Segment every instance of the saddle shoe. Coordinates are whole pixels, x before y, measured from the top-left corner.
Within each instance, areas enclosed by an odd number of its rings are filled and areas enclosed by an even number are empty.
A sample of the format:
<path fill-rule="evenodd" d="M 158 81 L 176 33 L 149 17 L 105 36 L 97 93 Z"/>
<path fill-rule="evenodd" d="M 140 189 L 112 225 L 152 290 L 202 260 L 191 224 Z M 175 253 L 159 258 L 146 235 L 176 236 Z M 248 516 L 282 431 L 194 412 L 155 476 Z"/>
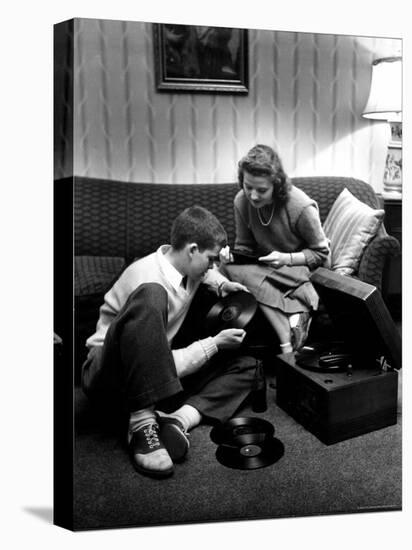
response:
<path fill-rule="evenodd" d="M 160 437 L 173 462 L 179 462 L 183 461 L 187 454 L 190 446 L 190 443 L 188 438 L 189 434 L 185 430 L 183 426 L 179 420 L 170 416 L 162 416 L 158 415 L 157 417 L 160 428 Z"/>
<path fill-rule="evenodd" d="M 129 451 L 134 468 L 140 473 L 151 477 L 162 478 L 172 475 L 174 471 L 173 463 L 171 458 L 159 436 L 159 425 L 153 422 L 143 426 L 132 432 L 129 432 Z"/>

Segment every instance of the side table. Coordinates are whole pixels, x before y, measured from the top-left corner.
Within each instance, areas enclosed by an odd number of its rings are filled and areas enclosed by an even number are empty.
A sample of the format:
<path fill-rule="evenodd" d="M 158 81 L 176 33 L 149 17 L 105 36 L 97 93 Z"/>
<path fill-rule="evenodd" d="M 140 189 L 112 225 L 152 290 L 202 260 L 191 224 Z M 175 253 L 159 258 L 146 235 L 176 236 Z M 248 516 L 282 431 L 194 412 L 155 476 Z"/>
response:
<path fill-rule="evenodd" d="M 386 276 L 387 275 L 386 298 L 388 307 L 395 320 L 401 320 L 402 314 L 402 254 L 391 259 Z M 385 213 L 385 225 L 387 232 L 398 240 L 402 248 L 402 198 L 395 198 L 383 197 Z"/>

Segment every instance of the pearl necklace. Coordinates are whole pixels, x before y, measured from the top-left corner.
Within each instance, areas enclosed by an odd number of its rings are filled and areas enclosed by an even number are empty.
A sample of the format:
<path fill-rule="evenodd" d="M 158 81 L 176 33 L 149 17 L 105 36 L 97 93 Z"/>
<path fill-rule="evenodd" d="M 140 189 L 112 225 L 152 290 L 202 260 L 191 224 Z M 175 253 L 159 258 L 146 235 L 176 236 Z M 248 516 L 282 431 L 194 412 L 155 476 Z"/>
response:
<path fill-rule="evenodd" d="M 273 217 L 274 211 L 274 204 L 273 202 L 271 214 L 269 220 L 266 222 L 264 222 L 261 216 L 260 210 L 258 207 L 257 211 L 259 220 L 262 226 L 263 226 L 267 227 L 271 222 Z"/>

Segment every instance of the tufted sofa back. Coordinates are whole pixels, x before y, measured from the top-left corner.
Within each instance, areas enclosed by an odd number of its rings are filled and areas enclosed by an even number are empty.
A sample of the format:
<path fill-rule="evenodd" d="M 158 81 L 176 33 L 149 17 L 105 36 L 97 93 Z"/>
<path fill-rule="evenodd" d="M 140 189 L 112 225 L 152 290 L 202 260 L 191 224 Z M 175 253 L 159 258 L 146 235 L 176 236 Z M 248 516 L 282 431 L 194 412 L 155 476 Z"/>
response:
<path fill-rule="evenodd" d="M 194 204 L 198 204 L 212 211 L 224 225 L 231 243 L 234 239 L 234 223 L 232 209 L 233 199 L 238 189 L 236 184 L 154 184 L 115 182 L 76 178 L 74 198 L 75 203 L 75 255 L 86 255 L 122 256 L 130 259 L 143 256 L 154 251 L 162 243 L 169 242 L 170 228 L 175 217 L 185 208 Z"/>
<path fill-rule="evenodd" d="M 171 224 L 175 217 L 185 208 L 194 204 L 198 204 L 207 208 L 215 214 L 225 227 L 230 245 L 234 242 L 235 232 L 233 210 L 233 199 L 238 189 L 236 183 L 216 184 L 159 184 L 133 183 L 76 177 L 74 183 L 74 222 L 75 256 L 113 256 L 125 258 L 129 261 L 152 252 L 162 243 L 168 242 Z M 318 203 L 323 223 L 334 201 L 345 186 L 357 197 L 371 207 L 378 208 L 378 200 L 373 190 L 367 183 L 351 178 L 335 177 L 292 178 L 292 183 L 299 187 Z"/>
<path fill-rule="evenodd" d="M 76 364 L 81 365 L 85 358 L 86 349 L 84 344 L 87 338 L 94 332 L 104 294 L 112 285 L 123 269 L 134 259 L 153 252 L 159 245 L 169 241 L 170 227 L 177 214 L 190 205 L 199 204 L 211 210 L 223 224 L 228 234 L 229 243 L 233 245 L 235 234 L 233 207 L 233 199 L 238 190 L 236 183 L 216 184 L 161 184 L 131 183 L 78 177 L 57 181 L 55 188 L 56 211 L 62 231 L 70 229 L 73 220 L 74 226 L 75 333 Z M 312 177 L 308 178 L 293 178 L 292 182 L 318 202 L 322 223 L 340 192 L 346 187 L 360 200 L 375 208 L 379 206 L 377 197 L 370 186 L 359 180 L 342 177 Z M 385 259 L 389 254 L 395 254 L 400 247 L 391 236 L 375 237 L 362 260 L 358 275 L 363 280 L 380 287 Z M 56 318 L 56 330 L 65 340 L 70 339 L 71 328 L 64 329 Z M 71 278 L 70 266 L 66 264 L 63 275 Z M 68 213 L 68 203 L 73 200 L 73 218 Z M 66 292 L 57 295 L 67 296 Z"/>
<path fill-rule="evenodd" d="M 342 190 L 346 187 L 354 196 L 374 209 L 380 208 L 379 200 L 372 187 L 368 184 L 358 179 L 343 177 L 298 177 L 292 179 L 292 183 L 303 190 L 309 196 L 316 201 L 319 207 L 321 221 L 324 222 L 331 207 Z"/>

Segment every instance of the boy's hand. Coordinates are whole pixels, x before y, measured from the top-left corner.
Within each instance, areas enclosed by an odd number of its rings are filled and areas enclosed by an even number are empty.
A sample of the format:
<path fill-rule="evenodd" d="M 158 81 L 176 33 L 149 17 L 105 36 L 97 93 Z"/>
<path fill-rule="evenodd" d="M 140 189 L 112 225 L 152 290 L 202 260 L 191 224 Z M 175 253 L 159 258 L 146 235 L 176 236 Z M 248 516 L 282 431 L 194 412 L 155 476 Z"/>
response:
<path fill-rule="evenodd" d="M 228 263 L 233 262 L 233 256 L 230 251 L 230 248 L 227 244 L 227 246 L 221 249 L 219 253 L 219 258 L 221 262 L 221 263 L 225 264 Z"/>
<path fill-rule="evenodd" d="M 267 255 L 259 257 L 259 261 L 265 262 L 272 267 L 277 268 L 284 266 L 289 264 L 290 260 L 290 254 L 277 251 L 274 251 Z"/>
<path fill-rule="evenodd" d="M 215 343 L 218 349 L 232 349 L 236 348 L 240 346 L 246 334 L 246 331 L 242 329 L 226 329 L 221 331 L 214 337 Z"/>

